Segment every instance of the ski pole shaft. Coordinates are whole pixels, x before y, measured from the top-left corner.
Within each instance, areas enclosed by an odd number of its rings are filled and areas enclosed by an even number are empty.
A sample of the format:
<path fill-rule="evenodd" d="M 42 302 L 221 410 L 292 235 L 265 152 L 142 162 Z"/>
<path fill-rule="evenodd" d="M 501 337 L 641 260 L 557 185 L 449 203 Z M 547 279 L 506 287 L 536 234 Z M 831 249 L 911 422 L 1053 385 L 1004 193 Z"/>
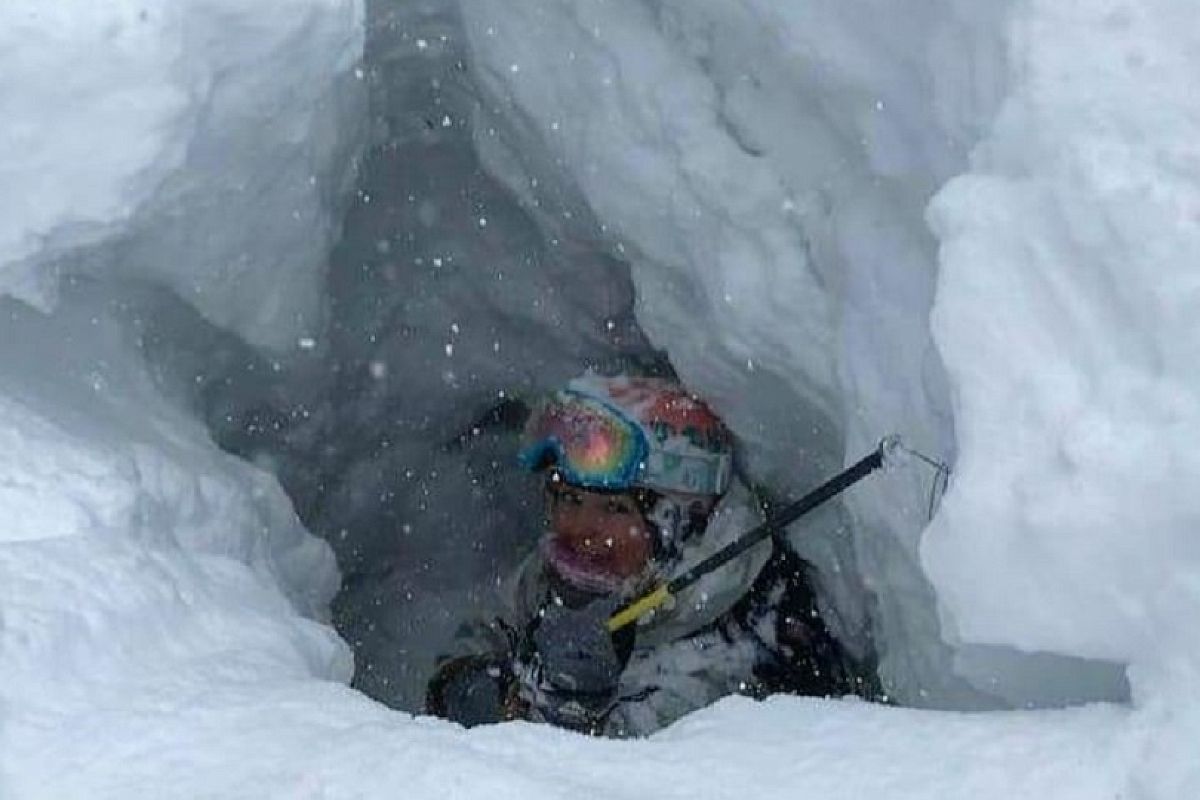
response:
<path fill-rule="evenodd" d="M 776 515 L 741 536 L 729 545 L 616 612 L 607 622 L 608 631 L 614 632 L 632 623 L 650 611 L 659 607 L 704 576 L 719 568 L 757 544 L 857 483 L 883 465 L 886 450 L 892 445 L 892 439 L 885 439 L 876 450 L 793 503 L 785 507 Z"/>

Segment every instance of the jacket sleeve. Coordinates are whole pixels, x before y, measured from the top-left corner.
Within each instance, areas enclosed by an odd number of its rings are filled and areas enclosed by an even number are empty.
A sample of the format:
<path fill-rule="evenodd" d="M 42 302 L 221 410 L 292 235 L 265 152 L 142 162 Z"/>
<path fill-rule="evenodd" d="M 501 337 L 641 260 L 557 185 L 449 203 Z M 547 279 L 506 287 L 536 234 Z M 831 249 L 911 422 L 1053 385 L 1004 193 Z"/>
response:
<path fill-rule="evenodd" d="M 635 653 L 624 673 L 617 704 L 609 718 L 606 733 L 617 736 L 645 735 L 664 728 L 687 714 L 707 706 L 728 695 L 756 693 L 754 669 L 759 653 L 756 643 L 734 626 L 720 625 L 708 628 L 694 636 Z"/>
<path fill-rule="evenodd" d="M 521 716 L 517 698 L 517 676 L 514 669 L 517 639 L 529 619 L 538 575 L 535 560 L 527 558 L 512 577 L 498 586 L 489 606 L 494 612 L 492 617 L 468 619 L 460 625 L 449 644 L 437 657 L 435 669 L 426 686 L 425 712 L 468 726 L 496 722 Z"/>

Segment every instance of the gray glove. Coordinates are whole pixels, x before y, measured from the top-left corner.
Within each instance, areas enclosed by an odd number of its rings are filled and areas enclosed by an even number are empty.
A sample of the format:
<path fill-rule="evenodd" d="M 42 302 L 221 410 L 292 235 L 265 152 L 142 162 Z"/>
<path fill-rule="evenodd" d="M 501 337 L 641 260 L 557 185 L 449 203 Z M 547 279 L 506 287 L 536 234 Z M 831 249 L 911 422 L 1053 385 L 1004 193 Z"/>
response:
<path fill-rule="evenodd" d="M 552 690 L 572 695 L 592 697 L 607 704 L 614 695 L 627 659 L 619 656 L 611 633 L 607 630 L 606 623 L 616 605 L 616 602 L 596 601 L 581 609 L 573 609 L 553 603 L 544 609 L 542 618 L 533 634 L 533 641 L 541 668 L 542 679 Z"/>
<path fill-rule="evenodd" d="M 508 718 L 507 702 L 513 677 L 506 662 L 496 656 L 465 656 L 446 662 L 438 670 L 427 689 L 426 712 L 459 723 L 466 727 L 503 721 Z"/>

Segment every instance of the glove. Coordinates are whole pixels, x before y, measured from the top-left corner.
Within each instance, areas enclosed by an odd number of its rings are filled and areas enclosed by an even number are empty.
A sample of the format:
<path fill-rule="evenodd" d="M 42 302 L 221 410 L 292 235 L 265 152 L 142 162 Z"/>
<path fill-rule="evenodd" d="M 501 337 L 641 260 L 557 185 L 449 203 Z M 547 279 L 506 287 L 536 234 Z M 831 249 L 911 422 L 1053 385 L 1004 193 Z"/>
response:
<path fill-rule="evenodd" d="M 608 695 L 614 692 L 624 666 L 616 651 L 612 636 L 604 624 L 610 615 L 605 609 L 597 610 L 598 603 L 578 611 L 554 604 L 545 609 L 543 618 L 533 634 L 534 645 L 542 670 L 542 678 L 556 689 L 569 693 L 589 695 Z"/>
<path fill-rule="evenodd" d="M 535 716 L 562 727 L 593 732 L 599 730 L 616 697 L 620 678 L 632 650 L 632 635 L 623 636 L 617 642 L 605 626 L 616 602 L 596 601 L 582 608 L 576 609 L 552 603 L 544 609 L 536 627 L 532 632 L 533 657 L 532 686 L 527 681 L 522 693 Z"/>
<path fill-rule="evenodd" d="M 511 718 L 510 698 L 513 687 L 513 675 L 506 662 L 495 656 L 465 656 L 443 663 L 429 683 L 426 698 L 426 713 L 461 724 L 466 727 L 499 722 Z"/>

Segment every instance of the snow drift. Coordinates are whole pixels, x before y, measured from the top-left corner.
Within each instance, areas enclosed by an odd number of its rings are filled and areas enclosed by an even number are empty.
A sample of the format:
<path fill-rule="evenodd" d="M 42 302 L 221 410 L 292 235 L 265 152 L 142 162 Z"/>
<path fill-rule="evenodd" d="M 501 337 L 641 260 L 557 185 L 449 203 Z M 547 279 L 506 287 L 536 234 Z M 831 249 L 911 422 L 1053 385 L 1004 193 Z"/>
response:
<path fill-rule="evenodd" d="M 956 477 L 922 544 L 929 478 L 916 470 L 894 471 L 796 540 L 826 571 L 828 597 L 847 635 L 881 646 L 886 679 L 904 702 L 969 707 L 1122 697 L 1118 669 L 1090 658 L 1129 664 L 1135 706 L 958 715 L 819 701 L 726 702 L 645 743 L 597 742 L 523 725 L 471 733 L 390 712 L 348 689 L 349 651 L 322 621 L 337 578 L 328 546 L 305 532 L 273 479 L 217 449 L 177 395 L 167 396 L 143 360 L 145 284 L 166 288 L 253 346 L 280 349 L 322 338 L 324 269 L 363 126 L 355 65 L 362 46 L 363 9 L 348 0 L 282 0 L 254 5 L 192 0 L 186 3 L 10 4 L 0 15 L 0 172 L 5 188 L 0 244 L 0 546 L 0 778 L 5 796 L 358 796 L 409 787 L 415 796 L 479 792 L 526 797 L 642 793 L 789 796 L 802 786 L 829 796 L 1078 796 L 1193 797 L 1200 789 L 1195 756 L 1200 643 L 1190 621 L 1197 612 L 1193 432 L 1197 426 L 1196 325 L 1200 110 L 1189 89 L 1200 51 L 1186 3 L 1150 0 L 1124 6 L 931 2 L 897 15 L 887 3 L 462 3 L 440 42 L 469 47 L 475 147 L 524 208 L 486 216 L 489 231 L 524 229 L 567 254 L 552 263 L 628 264 L 640 326 L 689 381 L 718 404 L 748 445 L 754 474 L 780 488 L 801 488 L 896 429 L 921 448 L 954 458 Z M 431 415 L 460 394 L 458 379 L 423 384 Z M 511 375 L 468 380 L 480 396 Z M 569 348 L 550 362 L 563 373 L 581 357 Z M 400 381 L 374 400 L 403 398 Z"/>

